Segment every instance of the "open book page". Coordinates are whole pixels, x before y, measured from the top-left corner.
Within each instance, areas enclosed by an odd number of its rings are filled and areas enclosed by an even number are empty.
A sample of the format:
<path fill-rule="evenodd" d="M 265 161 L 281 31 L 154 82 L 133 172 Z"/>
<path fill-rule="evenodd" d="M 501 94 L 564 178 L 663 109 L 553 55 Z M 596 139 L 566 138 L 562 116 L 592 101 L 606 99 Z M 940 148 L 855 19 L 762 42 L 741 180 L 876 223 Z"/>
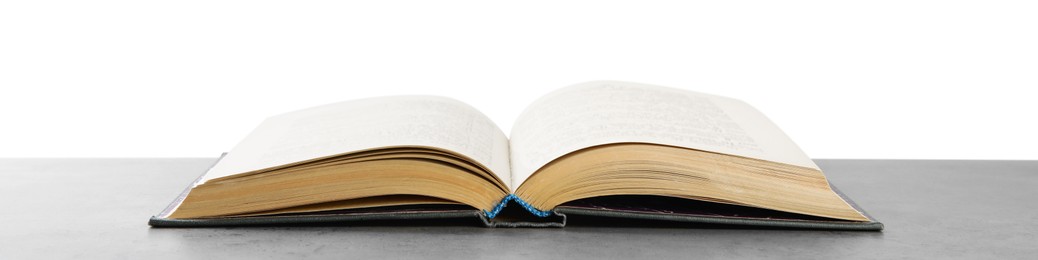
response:
<path fill-rule="evenodd" d="M 484 115 L 470 106 L 454 99 L 431 96 L 395 96 L 356 100 L 330 104 L 288 113 L 268 118 L 233 149 L 205 175 L 204 181 L 231 175 L 318 158 L 356 151 L 395 146 L 423 146 L 441 148 L 466 156 L 487 167 L 508 185 L 510 178 L 508 140 L 502 131 Z"/>
<path fill-rule="evenodd" d="M 780 130 L 760 112 L 743 102 L 729 98 L 658 86 L 612 81 L 601 81 L 581 84 L 557 90 L 537 100 L 526 109 L 515 122 L 511 134 L 512 187 L 517 187 L 538 169 L 556 158 L 581 149 L 598 145 L 623 142 L 639 142 L 663 144 L 772 161 L 817 169 L 816 165 Z"/>

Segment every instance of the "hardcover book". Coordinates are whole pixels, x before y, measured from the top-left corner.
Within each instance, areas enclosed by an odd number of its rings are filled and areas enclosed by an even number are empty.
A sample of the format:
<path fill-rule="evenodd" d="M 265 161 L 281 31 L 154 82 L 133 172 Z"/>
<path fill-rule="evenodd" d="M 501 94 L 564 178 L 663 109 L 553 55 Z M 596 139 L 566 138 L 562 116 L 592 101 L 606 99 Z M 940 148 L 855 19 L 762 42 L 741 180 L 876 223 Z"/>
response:
<path fill-rule="evenodd" d="M 671 88 L 626 82 L 598 81 L 566 87 L 547 94 L 528 106 L 515 122 L 508 136 L 483 114 L 458 100 L 433 96 L 401 96 L 372 98 L 335 103 L 274 116 L 264 121 L 148 223 L 156 227 L 184 227 L 329 223 L 377 220 L 458 219 L 473 218 L 490 227 L 562 227 L 569 217 L 586 216 L 611 219 L 634 219 L 664 223 L 693 223 L 844 230 L 881 230 L 883 226 L 828 183 L 822 171 L 771 121 L 746 103 L 729 98 Z"/>

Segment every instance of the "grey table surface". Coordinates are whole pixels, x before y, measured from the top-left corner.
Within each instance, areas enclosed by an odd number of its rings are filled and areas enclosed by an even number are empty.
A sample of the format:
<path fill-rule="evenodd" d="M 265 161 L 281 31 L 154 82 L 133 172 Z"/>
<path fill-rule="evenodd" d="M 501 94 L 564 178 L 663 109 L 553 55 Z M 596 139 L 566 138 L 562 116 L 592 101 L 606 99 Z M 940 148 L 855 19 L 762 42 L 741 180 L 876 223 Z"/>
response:
<path fill-rule="evenodd" d="M 376 258 L 604 258 L 773 258 L 1033 258 L 1038 255 L 1038 161 L 852 160 L 817 160 L 831 182 L 887 226 L 883 232 L 736 229 L 701 227 L 633 226 L 570 226 L 559 229 L 490 229 L 474 225 L 432 226 L 385 225 L 341 226 L 250 227 L 179 229 L 151 228 L 145 223 L 216 159 L 210 158 L 156 159 L 0 159 L 0 259 L 91 257 L 143 259 L 166 258 Z"/>

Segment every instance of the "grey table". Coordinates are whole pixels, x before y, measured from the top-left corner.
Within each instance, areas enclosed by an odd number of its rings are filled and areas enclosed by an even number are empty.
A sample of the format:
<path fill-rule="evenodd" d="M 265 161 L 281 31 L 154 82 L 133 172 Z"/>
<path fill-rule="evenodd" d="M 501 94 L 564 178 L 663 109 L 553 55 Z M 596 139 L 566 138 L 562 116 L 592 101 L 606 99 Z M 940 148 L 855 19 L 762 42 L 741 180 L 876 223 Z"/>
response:
<path fill-rule="evenodd" d="M 91 257 L 143 259 L 160 258 L 367 258 L 376 257 L 405 258 L 554 258 L 560 256 L 583 258 L 612 258 L 646 257 L 666 259 L 677 257 L 746 258 L 769 257 L 796 258 L 1035 258 L 1038 254 L 1038 161 L 827 160 L 817 160 L 832 182 L 887 226 L 883 232 L 731 229 L 700 227 L 625 226 L 621 227 L 570 226 L 562 229 L 491 229 L 474 226 L 321 226 L 172 229 L 148 228 L 147 219 L 160 210 L 214 160 L 210 158 L 196 159 L 0 159 L 0 259 Z"/>

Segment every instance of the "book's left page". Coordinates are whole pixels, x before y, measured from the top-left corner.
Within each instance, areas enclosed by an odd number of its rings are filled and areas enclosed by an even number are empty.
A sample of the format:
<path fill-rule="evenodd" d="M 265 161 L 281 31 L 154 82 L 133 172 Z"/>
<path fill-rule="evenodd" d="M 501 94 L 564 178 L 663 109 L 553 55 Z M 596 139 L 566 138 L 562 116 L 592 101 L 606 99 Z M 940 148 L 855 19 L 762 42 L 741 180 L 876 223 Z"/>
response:
<path fill-rule="evenodd" d="M 487 117 L 472 107 L 454 99 L 432 96 L 392 96 L 340 102 L 278 115 L 267 119 L 236 146 L 197 183 L 202 184 L 209 180 L 352 152 L 391 147 L 432 147 L 451 151 L 469 158 L 484 166 L 505 183 L 509 183 L 510 176 L 508 139 L 500 129 Z"/>

